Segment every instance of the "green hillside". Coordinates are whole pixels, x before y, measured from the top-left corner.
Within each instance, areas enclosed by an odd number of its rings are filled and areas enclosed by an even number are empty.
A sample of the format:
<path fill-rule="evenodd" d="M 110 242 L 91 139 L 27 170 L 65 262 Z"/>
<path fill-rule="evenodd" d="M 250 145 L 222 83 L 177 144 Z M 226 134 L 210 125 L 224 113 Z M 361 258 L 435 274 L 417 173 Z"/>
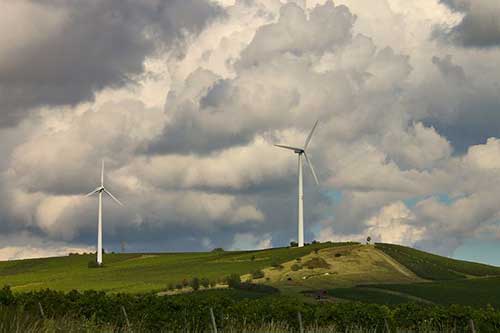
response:
<path fill-rule="evenodd" d="M 36 290 L 48 288 L 57 290 L 68 291 L 73 289 L 82 290 L 102 290 L 112 292 L 133 292 L 133 293 L 164 290 L 169 284 L 176 284 L 194 277 L 205 278 L 213 281 L 222 279 L 233 273 L 242 275 L 257 269 L 262 269 L 273 264 L 286 262 L 306 255 L 315 250 L 344 246 L 350 243 L 324 243 L 310 245 L 303 248 L 280 248 L 257 251 L 243 251 L 231 252 L 227 251 L 196 253 L 162 253 L 140 254 L 105 254 L 103 260 L 105 267 L 101 268 L 88 268 L 88 262 L 95 260 L 95 255 L 75 255 L 63 257 L 23 260 L 0 262 L 0 285 L 10 285 L 14 291 L 23 291 Z"/>
<path fill-rule="evenodd" d="M 385 284 L 379 285 L 359 286 L 351 288 L 341 288 L 329 290 L 329 297 L 332 299 L 340 299 L 358 301 L 369 303 L 388 304 L 392 305 L 410 302 L 425 303 L 445 305 L 457 304 L 475 306 L 480 306 L 491 305 L 495 307 L 500 307 L 500 277 L 493 277 L 489 278 L 464 279 L 460 280 L 425 283 L 397 284 Z"/>
<path fill-rule="evenodd" d="M 495 299 L 500 299 L 500 268 L 491 266 L 455 260 L 400 246 L 387 244 L 363 245 L 356 243 L 329 243 L 314 244 L 301 248 L 280 248 L 255 251 L 222 251 L 191 253 L 109 254 L 104 255 L 105 266 L 101 268 L 88 268 L 88 262 L 95 260 L 94 255 L 74 255 L 63 257 L 0 262 L 0 286 L 8 285 L 16 292 L 46 289 L 65 291 L 76 290 L 100 290 L 113 293 L 123 292 L 130 293 L 159 292 L 163 295 L 188 292 L 190 287 L 173 290 L 167 288 L 189 282 L 195 277 L 212 282 L 212 286 L 232 274 L 240 275 L 242 280 L 271 286 L 280 290 L 282 295 L 290 295 L 306 300 L 318 290 L 331 290 L 329 301 L 353 300 L 391 305 L 408 302 L 415 302 L 445 304 L 457 303 L 474 305 L 491 303 L 500 305 Z M 228 287 L 220 283 L 215 288 Z"/>
<path fill-rule="evenodd" d="M 452 259 L 428 253 L 411 248 L 398 245 L 377 243 L 376 248 L 382 251 L 397 261 L 405 266 L 417 275 L 422 278 L 430 280 L 452 280 L 461 279 L 467 277 L 495 276 L 500 275 L 500 268 L 483 264 L 476 263 Z"/>

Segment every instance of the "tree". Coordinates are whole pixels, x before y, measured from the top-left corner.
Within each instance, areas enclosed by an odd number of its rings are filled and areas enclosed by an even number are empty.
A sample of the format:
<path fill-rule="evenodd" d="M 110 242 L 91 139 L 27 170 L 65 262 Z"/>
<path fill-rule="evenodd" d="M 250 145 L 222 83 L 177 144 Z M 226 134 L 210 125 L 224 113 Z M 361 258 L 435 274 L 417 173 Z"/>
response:
<path fill-rule="evenodd" d="M 190 285 L 195 291 L 199 290 L 200 286 L 200 280 L 196 277 L 195 277 L 190 281 Z"/>
<path fill-rule="evenodd" d="M 369 235 L 367 238 L 367 244 L 370 244 L 371 240 L 371 238 Z"/>
<path fill-rule="evenodd" d="M 202 278 L 200 281 L 200 283 L 204 288 L 208 288 L 210 286 L 210 282 L 208 278 Z"/>
<path fill-rule="evenodd" d="M 241 283 L 241 279 L 239 275 L 237 274 L 232 274 L 226 278 L 226 281 L 228 285 L 230 288 L 234 288 L 238 287 Z"/>

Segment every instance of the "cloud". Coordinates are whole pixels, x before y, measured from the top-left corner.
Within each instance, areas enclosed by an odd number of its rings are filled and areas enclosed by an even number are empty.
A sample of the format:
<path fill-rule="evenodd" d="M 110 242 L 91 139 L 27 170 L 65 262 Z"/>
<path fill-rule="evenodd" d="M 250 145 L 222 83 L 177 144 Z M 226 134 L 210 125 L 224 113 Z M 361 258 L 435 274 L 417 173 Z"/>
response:
<path fill-rule="evenodd" d="M 144 61 L 163 48 L 172 48 L 187 35 L 199 32 L 209 21 L 222 14 L 222 10 L 209 1 L 160 1 L 150 0 L 141 2 L 129 1 L 57 1 L 53 2 L 24 0 L 4 3 L 1 9 L 8 19 L 2 21 L 2 30 L 9 31 L 0 41 L 0 89 L 1 111 L 0 126 L 9 126 L 18 122 L 33 108 L 44 106 L 74 105 L 94 98 L 96 92 L 108 87 L 117 88 L 137 83 L 140 76 L 145 74 Z"/>
<path fill-rule="evenodd" d="M 233 243 L 230 249 L 233 250 L 255 250 L 266 249 L 272 247 L 271 243 L 272 239 L 270 234 L 266 234 L 261 236 L 256 235 L 247 233 L 238 233 L 234 235 Z"/>
<path fill-rule="evenodd" d="M 496 224 L 499 212 L 492 198 L 498 197 L 498 111 L 498 49 L 490 48 L 467 49 L 431 38 L 434 25 L 455 26 L 462 16 L 435 0 L 410 1 L 385 0 L 372 4 L 356 0 L 316 1 L 283 4 L 273 0 L 249 1 L 173 2 L 56 4 L 45 2 L 23 2 L 18 14 L 21 19 L 25 10 L 37 12 L 41 28 L 16 31 L 25 46 L 45 36 L 44 48 L 66 26 L 68 14 L 80 7 L 76 23 L 94 10 L 104 17 L 115 5 L 118 16 L 112 22 L 96 20 L 106 42 L 107 31 L 120 28 L 126 16 L 127 28 L 115 33 L 125 39 L 123 43 L 106 45 L 91 38 L 83 52 L 102 50 L 104 57 L 101 63 L 94 58 L 74 64 L 75 68 L 106 66 L 95 78 L 91 69 L 76 91 L 92 97 L 73 102 L 46 102 L 44 107 L 24 107 L 17 122 L 2 114 L 2 120 L 16 125 L 0 129 L 0 150 L 5 158 L 0 161 L 0 216 L 2 233 L 13 235 L 28 230 L 36 236 L 58 244 L 95 244 L 96 199 L 82 197 L 99 183 L 100 159 L 106 159 L 106 186 L 126 204 L 122 209 L 106 199 L 104 231 L 107 248 L 117 249 L 123 239 L 133 251 L 202 250 L 209 248 L 255 248 L 285 245 L 296 238 L 297 161 L 293 154 L 273 147 L 276 142 L 301 146 L 316 119 L 321 120 L 308 151 L 321 180 L 318 188 L 305 170 L 305 217 L 306 239 L 364 240 L 369 233 L 375 239 L 412 245 L 449 254 L 466 239 L 476 237 Z M 18 59 L 1 48 L 0 57 L 19 67 L 20 60 L 49 65 L 52 59 L 34 58 L 38 53 Z M 126 54 L 131 42 L 149 46 Z M 79 35 L 61 45 L 73 48 Z M 49 80 L 72 90 L 65 80 Z M 88 27 L 80 29 L 83 37 L 90 35 Z M 47 83 L 30 79 L 29 84 Z M 117 64 L 111 61 L 117 51 Z"/>
<path fill-rule="evenodd" d="M 447 39 L 457 44 L 467 47 L 496 47 L 500 46 L 500 23 L 498 19 L 500 12 L 500 4 L 494 0 L 442 0 L 440 1 L 453 10 L 463 14 L 462 20 L 456 25 L 449 27 L 439 27 L 436 32 L 437 35 Z"/>

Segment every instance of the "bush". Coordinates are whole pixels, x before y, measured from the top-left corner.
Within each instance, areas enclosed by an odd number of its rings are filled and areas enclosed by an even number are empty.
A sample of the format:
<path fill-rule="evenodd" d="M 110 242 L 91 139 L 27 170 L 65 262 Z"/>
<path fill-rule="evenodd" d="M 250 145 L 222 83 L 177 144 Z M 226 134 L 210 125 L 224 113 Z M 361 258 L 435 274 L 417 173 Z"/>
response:
<path fill-rule="evenodd" d="M 256 270 L 252 272 L 251 275 L 253 279 L 259 279 L 265 277 L 265 275 L 263 271 L 261 270 Z"/>
<path fill-rule="evenodd" d="M 209 282 L 208 278 L 202 278 L 200 281 L 201 286 L 205 287 L 203 288 L 208 288 L 210 285 L 210 280 Z"/>
<path fill-rule="evenodd" d="M 330 265 L 323 259 L 318 257 L 308 260 L 305 264 L 304 262 L 304 266 L 310 269 L 321 268 L 330 268 Z"/>
<path fill-rule="evenodd" d="M 240 283 L 241 285 L 241 280 L 240 275 L 236 274 L 232 274 L 226 278 L 226 282 L 229 287 L 232 288 L 236 288 Z"/>
<path fill-rule="evenodd" d="M 190 281 L 190 285 L 195 291 L 199 290 L 200 286 L 200 280 L 196 277 L 195 277 Z"/>
<path fill-rule="evenodd" d="M 298 247 L 298 243 L 294 241 L 290 242 L 290 247 Z"/>
<path fill-rule="evenodd" d="M 214 252 L 224 252 L 225 250 L 223 248 L 219 247 L 217 248 L 215 248 L 211 251 Z"/>
<path fill-rule="evenodd" d="M 342 256 L 342 254 L 340 253 L 335 253 L 335 257 L 337 258 Z"/>
<path fill-rule="evenodd" d="M 297 264 L 293 264 L 291 267 L 292 272 L 293 271 L 297 271 L 301 269 L 302 268 L 301 266 Z"/>

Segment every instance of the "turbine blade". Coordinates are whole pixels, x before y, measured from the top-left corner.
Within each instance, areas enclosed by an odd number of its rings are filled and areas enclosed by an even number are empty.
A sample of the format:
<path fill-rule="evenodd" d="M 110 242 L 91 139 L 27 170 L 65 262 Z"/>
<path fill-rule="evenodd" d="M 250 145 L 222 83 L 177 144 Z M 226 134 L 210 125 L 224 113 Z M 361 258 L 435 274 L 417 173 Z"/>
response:
<path fill-rule="evenodd" d="M 108 190 L 104 189 L 104 192 L 108 194 L 115 202 L 122 206 L 124 206 L 123 203 L 120 202 L 116 197 L 111 194 Z"/>
<path fill-rule="evenodd" d="M 309 160 L 308 156 L 304 151 L 304 155 L 307 163 L 313 176 L 315 181 L 318 186 L 319 184 L 319 182 L 313 166 L 310 160 Z"/>
<path fill-rule="evenodd" d="M 319 120 L 317 120 L 314 125 L 305 142 L 304 149 L 305 150 L 306 150 L 309 144 L 313 134 L 318 124 Z"/>
<path fill-rule="evenodd" d="M 101 175 L 101 186 L 105 185 L 104 184 L 104 159 L 102 159 Z"/>
<path fill-rule="evenodd" d="M 300 148 L 293 147 L 284 145 L 280 145 L 276 144 L 274 146 L 285 149 L 296 151 L 302 151 L 302 149 Z"/>
<path fill-rule="evenodd" d="M 87 194 L 86 193 L 86 197 L 88 197 L 98 192 L 99 191 L 99 187 L 97 188 L 91 192 Z"/>

